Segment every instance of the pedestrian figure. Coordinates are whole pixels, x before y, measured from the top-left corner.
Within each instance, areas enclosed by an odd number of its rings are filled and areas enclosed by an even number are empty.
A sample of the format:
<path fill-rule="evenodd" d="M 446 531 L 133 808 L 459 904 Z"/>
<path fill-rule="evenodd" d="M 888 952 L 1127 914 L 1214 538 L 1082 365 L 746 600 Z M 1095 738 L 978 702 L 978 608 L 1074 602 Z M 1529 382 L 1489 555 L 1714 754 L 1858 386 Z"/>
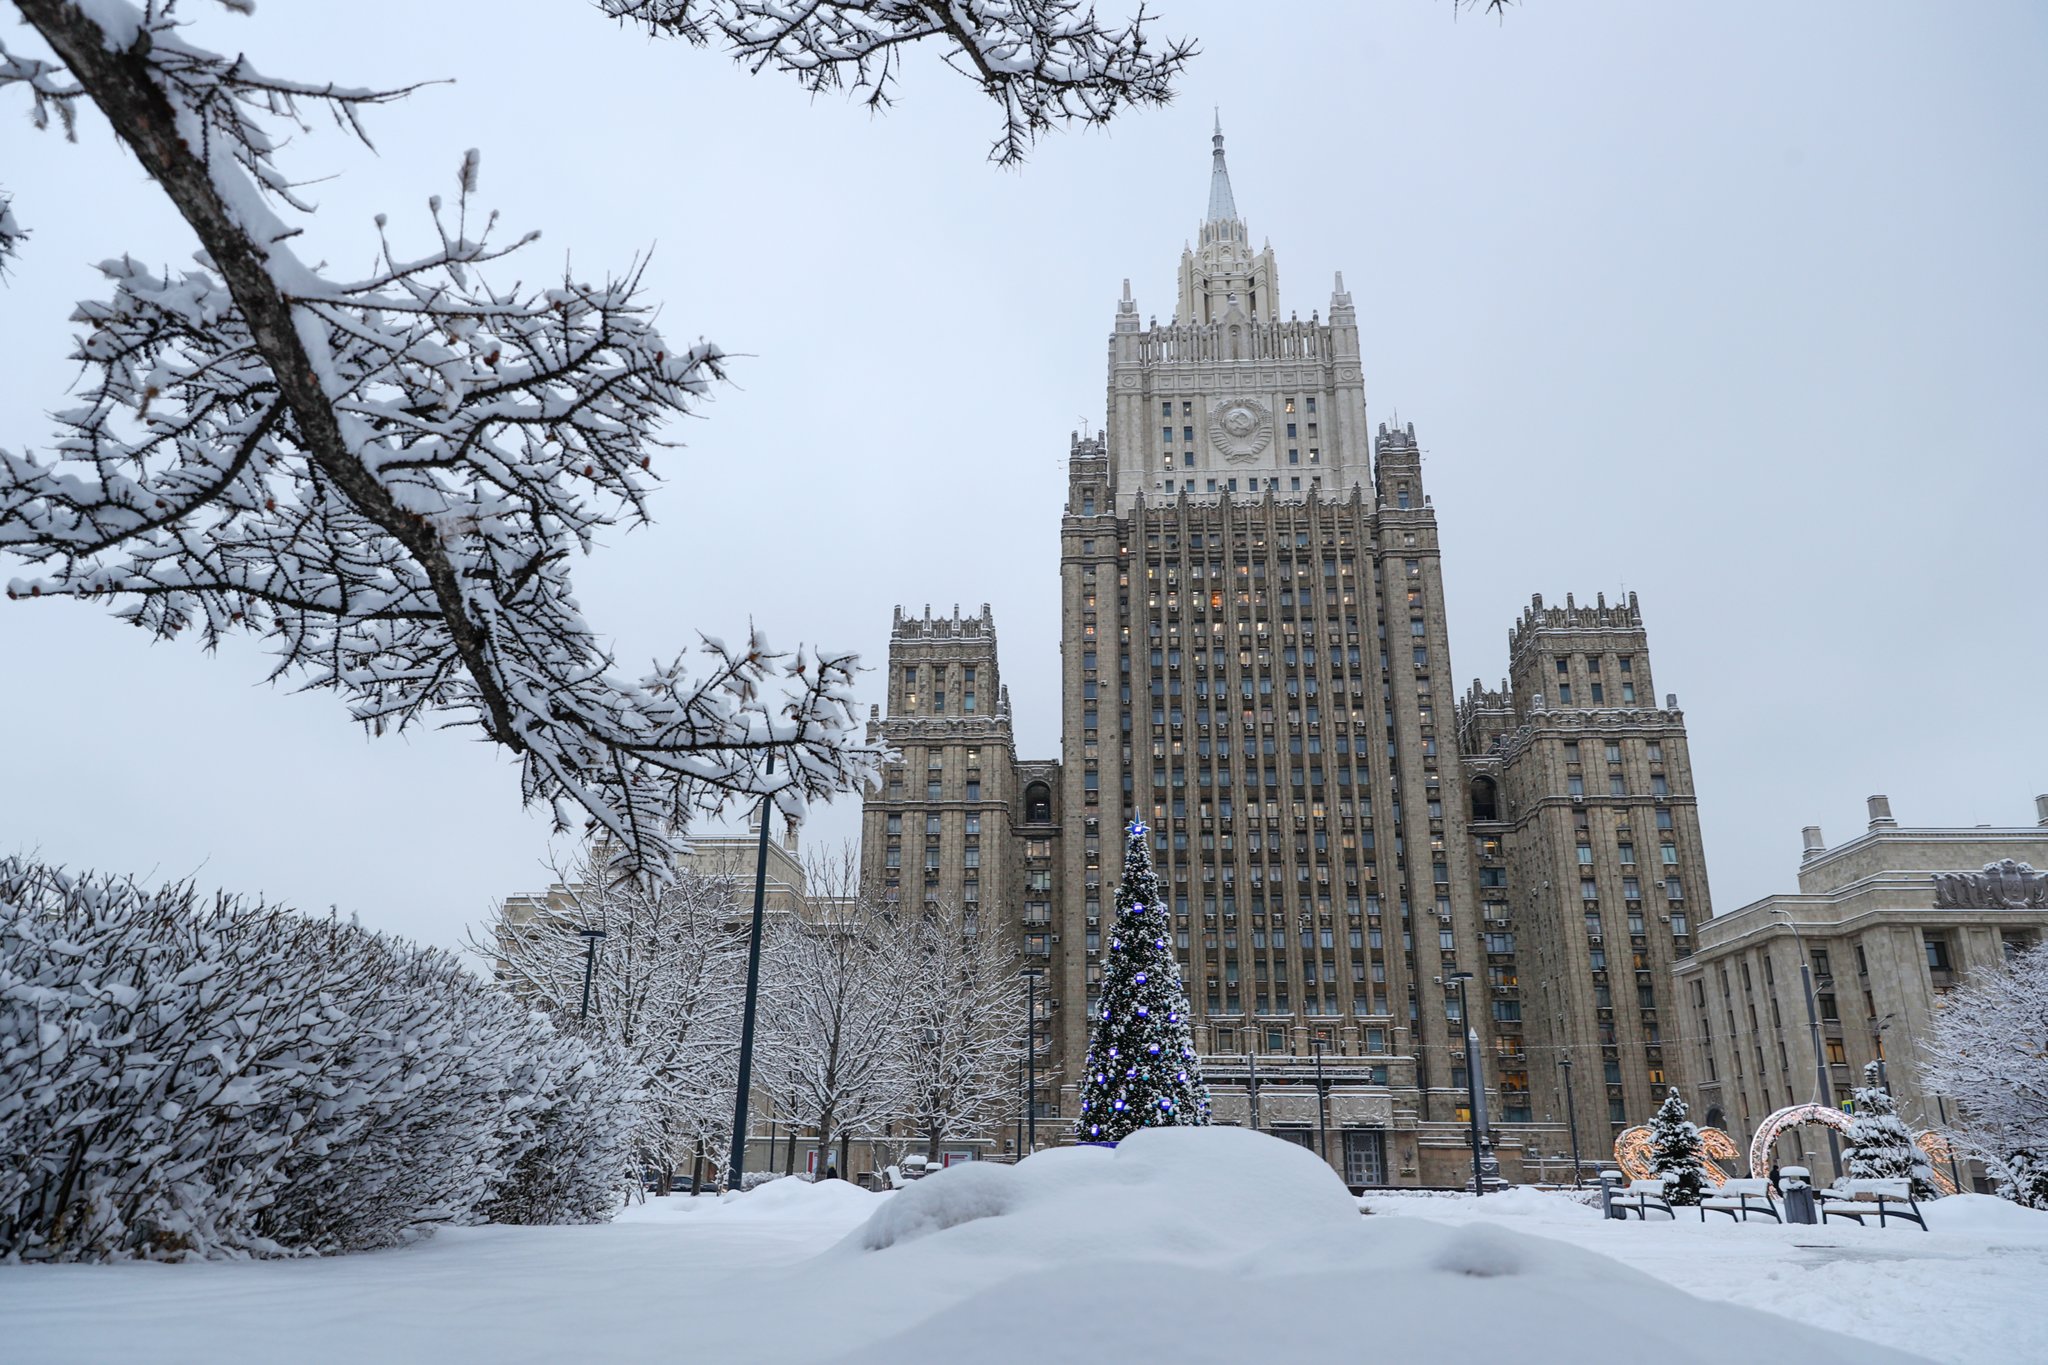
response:
<path fill-rule="evenodd" d="M 1769 1188 L 1773 1195 L 1782 1198 L 1782 1192 L 1780 1188 L 1780 1165 L 1774 1160 L 1769 1169 L 1768 1178 Z"/>
<path fill-rule="evenodd" d="M 839 1178 L 835 1163 L 828 1163 L 827 1169 L 823 1178 L 826 1180 L 835 1180 Z"/>

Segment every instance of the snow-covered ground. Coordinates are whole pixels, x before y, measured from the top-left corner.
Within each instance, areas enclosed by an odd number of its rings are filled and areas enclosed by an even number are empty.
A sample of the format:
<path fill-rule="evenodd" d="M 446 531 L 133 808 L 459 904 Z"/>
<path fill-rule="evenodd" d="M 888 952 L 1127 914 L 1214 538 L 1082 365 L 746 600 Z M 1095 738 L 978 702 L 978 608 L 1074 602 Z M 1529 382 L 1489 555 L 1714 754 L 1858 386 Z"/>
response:
<path fill-rule="evenodd" d="M 1607 1222 L 1569 1199 L 1527 1191 L 1471 1198 L 1371 1197 L 1366 1218 L 1322 1163 L 1292 1144 L 1222 1127 L 1145 1133 L 1116 1149 L 1049 1150 L 1018 1167 L 958 1166 L 893 1197 L 785 1181 L 730 1200 L 675 1198 L 632 1209 L 609 1227 L 450 1229 L 413 1248 L 323 1261 L 0 1268 L 0 1356 L 11 1361 L 369 1361 L 686 1360 L 696 1362 L 1016 1362 L 1081 1357 L 1193 1364 L 1320 1357 L 1430 1360 L 1490 1356 L 1528 1362 L 1717 1362 L 1781 1353 L 1813 1363 L 1910 1359 L 1877 1343 L 1945 1361 L 2048 1360 L 2048 1335 L 2028 1303 L 2048 1277 L 2048 1216 L 1969 1196 L 1934 1205 L 1933 1230 L 1728 1224 Z"/>

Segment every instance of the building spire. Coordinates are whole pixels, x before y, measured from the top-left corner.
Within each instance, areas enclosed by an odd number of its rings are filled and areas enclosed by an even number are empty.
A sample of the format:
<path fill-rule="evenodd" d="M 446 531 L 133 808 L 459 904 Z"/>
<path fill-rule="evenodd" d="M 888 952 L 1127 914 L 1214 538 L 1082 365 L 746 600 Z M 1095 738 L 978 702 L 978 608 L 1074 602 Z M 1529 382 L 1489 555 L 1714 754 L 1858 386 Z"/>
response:
<path fill-rule="evenodd" d="M 1224 134 L 1220 127 L 1220 107 L 1216 110 L 1215 128 L 1212 140 L 1212 173 L 1206 222 L 1235 222 L 1238 218 L 1224 155 Z"/>

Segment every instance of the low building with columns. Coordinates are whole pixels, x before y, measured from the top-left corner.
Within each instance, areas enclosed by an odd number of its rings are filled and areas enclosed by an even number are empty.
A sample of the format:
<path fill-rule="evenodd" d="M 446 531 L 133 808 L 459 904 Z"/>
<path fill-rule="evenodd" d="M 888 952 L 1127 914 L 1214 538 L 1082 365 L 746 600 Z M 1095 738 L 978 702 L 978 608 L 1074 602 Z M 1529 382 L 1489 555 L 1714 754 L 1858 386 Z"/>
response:
<path fill-rule="evenodd" d="M 1868 1063 L 1880 1062 L 1905 1120 L 1916 1129 L 1941 1127 L 1948 1103 L 1919 1084 L 1921 1048 L 1950 989 L 1971 972 L 1995 969 L 2048 934 L 2048 870 L 2048 830 L 2048 795 L 2036 797 L 2033 825 L 1954 827 L 1900 826 L 1886 796 L 1869 797 L 1867 830 L 1831 848 L 1818 826 L 1806 827 L 1797 893 L 1774 895 L 1719 915 L 1699 926 L 1696 951 L 1674 967 L 1700 1121 L 1726 1129 L 1745 1148 L 1759 1124 L 1776 1109 L 1808 1101 L 1845 1105 Z M 1821 1135 L 1807 1130 L 1781 1138 L 1779 1158 L 1827 1170 Z"/>

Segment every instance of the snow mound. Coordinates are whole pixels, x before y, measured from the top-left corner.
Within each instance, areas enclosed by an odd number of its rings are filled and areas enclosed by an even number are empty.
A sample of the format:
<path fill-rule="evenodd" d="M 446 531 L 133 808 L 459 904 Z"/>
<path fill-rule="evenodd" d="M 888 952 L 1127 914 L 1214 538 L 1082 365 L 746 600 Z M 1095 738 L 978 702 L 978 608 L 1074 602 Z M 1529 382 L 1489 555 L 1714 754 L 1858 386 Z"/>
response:
<path fill-rule="evenodd" d="M 801 1214 L 876 1203 L 881 1197 L 844 1179 L 809 1181 L 792 1177 L 785 1177 L 764 1183 L 749 1191 L 724 1193 L 719 1204 L 752 1214 L 777 1213 L 787 1210 Z"/>
<path fill-rule="evenodd" d="M 1599 1210 L 1563 1194 L 1542 1190 L 1532 1186 L 1514 1186 L 1502 1191 L 1484 1196 L 1483 1207 L 1486 1215 L 1529 1218 L 1539 1221 L 1599 1221 L 1602 1216 Z"/>
<path fill-rule="evenodd" d="M 1997 1196 L 1968 1193 L 1959 1194 L 1919 1203 L 1930 1231 L 2019 1233 L 2048 1239 L 2048 1213 L 2027 1208 Z"/>
<path fill-rule="evenodd" d="M 963 1163 L 921 1179 L 879 1210 L 848 1242 L 864 1251 L 883 1251 L 940 1234 L 951 1234 L 979 1249 L 1015 1253 L 1074 1251 L 1073 1228 L 1092 1224 L 1086 1254 L 1120 1254 L 1172 1246 L 1183 1254 L 1240 1247 L 1248 1234 L 1277 1223 L 1296 1228 L 1345 1226 L 1359 1217 L 1348 1193 L 1331 1168 L 1301 1147 L 1240 1128 L 1145 1129 L 1112 1149 L 1079 1147 L 1044 1150 L 1013 1167 L 982 1163 Z"/>
<path fill-rule="evenodd" d="M 859 1243 L 866 1250 L 881 1250 L 968 1222 L 1012 1212 L 1026 1183 L 1013 1167 L 983 1162 L 969 1162 L 924 1178 L 900 1193 L 860 1228 Z"/>
<path fill-rule="evenodd" d="M 1437 1270 L 1479 1278 L 1491 1278 L 1523 1273 L 1531 1267 L 1530 1251 L 1533 1244 L 1525 1237 L 1485 1224 L 1476 1224 L 1459 1230 L 1432 1257 L 1429 1264 Z"/>
<path fill-rule="evenodd" d="M 1738 1306 L 1697 1299 L 1597 1252 L 1491 1223 L 1444 1224 L 1427 1218 L 1365 1218 L 1333 1171 L 1304 1148 L 1242 1128 L 1145 1130 L 1112 1149 L 1074 1148 L 1041 1152 L 1012 1168 L 955 1166 L 895 1196 L 834 1248 L 795 1272 L 802 1283 L 834 1282 L 841 1294 L 880 1294 L 898 1317 L 898 1332 L 824 1357 L 851 1365 L 947 1360 L 1040 1365 L 1048 1359 L 1171 1360 L 1177 1365 L 1292 1359 L 1351 1359 L 1367 1341 L 1377 1358 L 1439 1360 L 1471 1330 L 1512 1330 L 1514 1358 L 1526 1365 L 1635 1365 L 1646 1357 L 1671 1365 L 1796 1355 L 1807 1365 L 1873 1365 L 1910 1359 L 1894 1351 Z M 1589 1212 L 1565 1198 L 1529 1190 L 1474 1201 L 1534 1223 L 1581 1219 Z"/>

